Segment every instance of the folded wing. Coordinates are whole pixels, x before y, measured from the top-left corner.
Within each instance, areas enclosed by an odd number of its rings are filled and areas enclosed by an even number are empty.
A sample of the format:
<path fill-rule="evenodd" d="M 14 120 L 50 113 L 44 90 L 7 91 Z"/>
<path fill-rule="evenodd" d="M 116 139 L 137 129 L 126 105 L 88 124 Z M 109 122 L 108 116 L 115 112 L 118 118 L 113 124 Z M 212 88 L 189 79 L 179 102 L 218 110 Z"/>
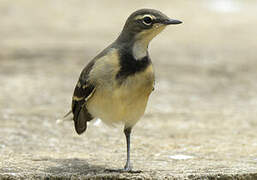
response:
<path fill-rule="evenodd" d="M 89 81 L 89 74 L 91 70 L 94 65 L 94 61 L 91 61 L 85 68 L 82 72 L 75 88 L 72 100 L 72 107 L 73 117 L 76 133 L 81 134 L 86 130 L 87 126 L 87 121 L 89 121 L 93 119 L 94 118 L 88 111 L 86 107 L 86 104 L 89 98 L 94 94 L 95 88 L 95 87 L 93 83 Z"/>

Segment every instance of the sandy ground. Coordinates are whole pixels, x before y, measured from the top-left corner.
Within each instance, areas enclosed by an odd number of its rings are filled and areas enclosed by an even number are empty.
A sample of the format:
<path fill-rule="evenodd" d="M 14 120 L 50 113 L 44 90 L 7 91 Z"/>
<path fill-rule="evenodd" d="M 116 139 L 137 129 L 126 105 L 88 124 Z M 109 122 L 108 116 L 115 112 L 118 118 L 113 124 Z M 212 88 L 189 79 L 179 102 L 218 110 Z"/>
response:
<path fill-rule="evenodd" d="M 100 1 L 37 1 L 28 0 L 13 2 L 2 0 L 0 4 L 0 151 L 0 177 L 51 178 L 137 178 L 142 179 L 157 178 L 161 179 L 166 177 L 195 179 L 200 178 L 235 178 L 252 179 L 257 178 L 257 84 L 256 58 L 257 1 L 226 1 L 227 5 L 220 6 L 217 1 L 196 1 L 195 3 L 186 1 L 141 1 L 125 4 L 121 1 L 104 2 Z M 157 77 L 155 90 L 151 96 L 145 115 L 133 130 L 132 141 L 132 162 L 135 170 L 143 170 L 141 174 L 113 173 L 104 172 L 107 168 L 115 169 L 123 167 L 125 160 L 125 138 L 122 132 L 122 127 L 112 128 L 95 121 L 89 124 L 87 132 L 79 137 L 75 132 L 71 121 L 56 125 L 56 120 L 69 110 L 72 93 L 79 74 L 88 61 L 117 37 L 127 16 L 135 10 L 144 7 L 149 7 L 161 10 L 171 17 L 183 20 L 183 25 L 169 27 L 151 43 L 150 52 L 154 64 Z"/>

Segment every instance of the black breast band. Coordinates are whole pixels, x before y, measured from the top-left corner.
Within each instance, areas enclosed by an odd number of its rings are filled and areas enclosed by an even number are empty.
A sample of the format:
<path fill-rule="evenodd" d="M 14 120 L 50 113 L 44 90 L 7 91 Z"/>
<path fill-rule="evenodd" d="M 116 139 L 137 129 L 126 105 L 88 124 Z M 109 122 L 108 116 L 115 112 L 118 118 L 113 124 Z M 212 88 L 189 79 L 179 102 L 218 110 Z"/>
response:
<path fill-rule="evenodd" d="M 121 82 L 129 76 L 136 74 L 136 73 L 144 71 L 148 66 L 151 62 L 151 61 L 148 55 L 144 57 L 139 60 L 137 60 L 133 57 L 132 53 L 126 52 L 126 51 L 120 53 L 119 61 L 120 65 L 120 69 L 116 76 L 116 79 L 120 80 Z"/>

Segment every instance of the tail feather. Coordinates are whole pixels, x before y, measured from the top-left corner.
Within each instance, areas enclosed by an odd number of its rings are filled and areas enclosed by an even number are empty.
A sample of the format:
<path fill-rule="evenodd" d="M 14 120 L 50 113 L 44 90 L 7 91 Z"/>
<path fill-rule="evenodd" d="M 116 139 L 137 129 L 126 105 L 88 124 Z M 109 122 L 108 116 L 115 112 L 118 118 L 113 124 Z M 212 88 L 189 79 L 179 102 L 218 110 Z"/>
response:
<path fill-rule="evenodd" d="M 81 134 L 86 131 L 87 127 L 87 121 L 89 121 L 93 119 L 93 118 L 90 113 L 89 113 L 85 107 L 86 106 L 82 106 L 78 114 L 78 116 L 74 116 L 75 129 L 78 134 Z"/>
<path fill-rule="evenodd" d="M 71 110 L 66 114 L 64 115 L 63 119 L 64 119 L 69 116 L 72 112 L 72 110 Z"/>
<path fill-rule="evenodd" d="M 72 112 L 72 111 L 71 109 L 68 113 L 63 116 L 64 117 L 56 120 L 56 124 L 60 124 L 64 122 L 64 121 L 68 121 L 73 119 L 67 119 L 67 118 Z"/>

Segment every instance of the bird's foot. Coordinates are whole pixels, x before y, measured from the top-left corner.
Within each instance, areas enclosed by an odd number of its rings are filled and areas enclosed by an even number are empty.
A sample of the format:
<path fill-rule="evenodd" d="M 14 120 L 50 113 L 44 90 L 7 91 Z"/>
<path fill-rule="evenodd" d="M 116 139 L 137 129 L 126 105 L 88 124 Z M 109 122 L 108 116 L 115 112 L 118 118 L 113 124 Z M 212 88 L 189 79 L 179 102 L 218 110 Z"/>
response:
<path fill-rule="evenodd" d="M 131 167 L 130 163 L 127 162 L 123 170 L 124 172 L 128 172 L 132 171 L 132 165 Z"/>
<path fill-rule="evenodd" d="M 127 165 L 123 168 L 125 169 L 106 169 L 105 171 L 109 172 L 124 173 L 140 173 L 143 171 L 139 170 L 132 170 L 132 167 L 131 166 L 127 166 Z"/>
<path fill-rule="evenodd" d="M 128 171 L 124 169 L 106 169 L 105 172 L 114 173 L 126 173 L 137 174 L 143 172 L 140 170 L 130 170 Z"/>

